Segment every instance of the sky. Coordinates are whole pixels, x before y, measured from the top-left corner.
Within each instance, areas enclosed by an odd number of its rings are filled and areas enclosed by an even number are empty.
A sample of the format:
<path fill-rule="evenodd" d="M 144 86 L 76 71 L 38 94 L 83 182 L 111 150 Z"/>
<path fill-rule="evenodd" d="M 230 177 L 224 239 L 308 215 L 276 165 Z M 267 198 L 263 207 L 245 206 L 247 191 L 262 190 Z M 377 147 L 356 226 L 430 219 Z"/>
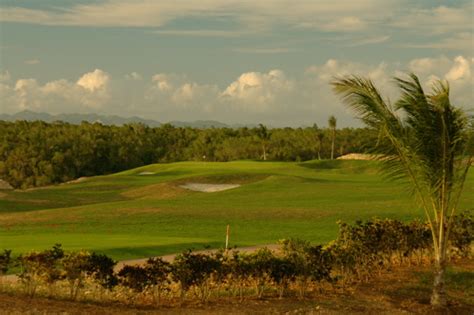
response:
<path fill-rule="evenodd" d="M 371 78 L 390 101 L 396 101 L 397 91 L 392 78 L 414 71 L 428 90 L 434 80 L 448 80 L 451 88 L 451 99 L 455 105 L 468 109 L 473 108 L 474 72 L 474 1 L 406 0 L 231 0 L 169 1 L 161 0 L 0 0 L 0 113 L 10 114 L 25 110 L 52 113 L 94 113 L 119 115 L 124 117 L 137 116 L 162 122 L 173 121 L 215 120 L 227 123 L 262 123 L 272 126 L 326 126 L 329 115 L 337 116 L 339 126 L 359 126 L 353 115 L 331 91 L 329 83 L 335 76 L 354 74 Z"/>

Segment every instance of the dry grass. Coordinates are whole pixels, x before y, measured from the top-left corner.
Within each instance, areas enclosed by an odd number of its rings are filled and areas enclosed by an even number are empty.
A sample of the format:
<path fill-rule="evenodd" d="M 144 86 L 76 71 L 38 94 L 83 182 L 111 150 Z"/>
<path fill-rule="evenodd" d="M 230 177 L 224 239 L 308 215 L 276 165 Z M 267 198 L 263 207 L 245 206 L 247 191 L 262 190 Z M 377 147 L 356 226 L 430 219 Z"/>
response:
<path fill-rule="evenodd" d="M 129 190 L 121 193 L 121 195 L 128 198 L 139 199 L 155 199 L 160 200 L 176 198 L 177 197 L 191 193 L 189 191 L 176 185 L 173 183 L 166 182 L 168 183 L 161 183 L 149 185 Z"/>

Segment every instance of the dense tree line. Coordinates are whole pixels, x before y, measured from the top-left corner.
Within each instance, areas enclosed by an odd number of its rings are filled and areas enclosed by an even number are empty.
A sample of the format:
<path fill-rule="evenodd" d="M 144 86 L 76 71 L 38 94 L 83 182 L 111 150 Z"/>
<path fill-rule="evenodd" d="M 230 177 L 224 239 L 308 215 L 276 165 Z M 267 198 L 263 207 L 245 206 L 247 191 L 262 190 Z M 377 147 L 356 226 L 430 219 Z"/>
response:
<path fill-rule="evenodd" d="M 227 161 L 243 159 L 290 161 L 301 161 L 320 158 L 330 158 L 331 154 L 333 129 L 313 127 L 301 128 L 281 128 L 269 129 L 262 125 L 255 128 L 220 128 L 202 129 L 174 127 L 170 125 L 152 128 L 142 124 L 131 124 L 120 126 L 115 126 L 84 122 L 78 125 L 61 122 L 47 123 L 40 121 L 31 122 L 25 121 L 8 122 L 0 121 L 0 177 L 17 189 L 63 182 L 84 176 L 90 176 L 111 173 L 152 163 L 190 160 L 201 161 Z M 335 141 L 335 156 L 362 151 L 366 145 L 373 137 L 367 129 L 344 128 L 337 130 Z"/>

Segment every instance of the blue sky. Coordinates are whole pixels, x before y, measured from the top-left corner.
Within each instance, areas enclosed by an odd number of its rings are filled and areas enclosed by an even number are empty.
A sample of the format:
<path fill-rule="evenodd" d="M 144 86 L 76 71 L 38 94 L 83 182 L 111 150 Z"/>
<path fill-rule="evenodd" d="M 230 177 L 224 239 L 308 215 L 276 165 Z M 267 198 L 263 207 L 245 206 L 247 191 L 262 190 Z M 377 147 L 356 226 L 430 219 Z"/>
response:
<path fill-rule="evenodd" d="M 211 119 L 231 123 L 252 123 L 261 122 L 275 126 L 325 124 L 329 115 L 337 115 L 341 126 L 356 125 L 351 115 L 331 93 L 328 83 L 334 75 L 354 73 L 371 77 L 390 97 L 397 97 L 390 78 L 407 71 L 415 71 L 427 86 L 435 79 L 448 79 L 451 83 L 454 101 L 464 107 L 471 108 L 473 84 L 473 1 L 347 0 L 282 1 L 208 0 L 196 1 L 102 0 L 88 1 L 56 0 L 0 0 L 0 113 L 12 113 L 27 109 L 52 113 L 75 112 L 94 112 L 127 116 L 136 115 L 161 121 Z"/>

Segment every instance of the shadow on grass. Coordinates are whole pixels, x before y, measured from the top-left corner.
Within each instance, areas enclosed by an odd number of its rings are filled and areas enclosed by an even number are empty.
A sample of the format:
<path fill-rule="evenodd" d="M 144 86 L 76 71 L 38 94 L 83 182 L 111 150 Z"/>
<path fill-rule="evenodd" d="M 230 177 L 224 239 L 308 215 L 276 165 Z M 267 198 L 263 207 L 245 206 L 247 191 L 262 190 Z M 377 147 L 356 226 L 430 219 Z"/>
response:
<path fill-rule="evenodd" d="M 357 174 L 364 173 L 377 173 L 377 161 L 346 160 L 315 160 L 306 162 L 300 163 L 299 162 L 298 166 L 310 169 L 317 170 L 338 170 L 345 173 L 353 173 Z"/>
<path fill-rule="evenodd" d="M 449 289 L 465 291 L 467 293 L 474 295 L 474 272 L 463 270 L 454 270 L 451 268 L 446 269 L 446 276 L 445 280 L 446 286 Z M 421 284 L 425 285 L 429 287 L 433 284 L 433 274 L 430 272 L 419 272 L 418 275 Z"/>
<path fill-rule="evenodd" d="M 299 162 L 298 166 L 311 169 L 319 169 L 323 170 L 332 169 L 337 169 L 341 168 L 342 164 L 343 161 L 339 160 L 314 160 L 316 161 L 311 161 L 300 163 Z"/>
<path fill-rule="evenodd" d="M 474 305 L 474 273 L 466 270 L 453 270 L 453 268 L 447 268 L 445 281 L 448 298 L 451 304 L 446 314 L 473 314 L 474 307 L 466 307 L 466 305 Z M 388 289 L 383 292 L 391 299 L 394 304 L 400 304 L 409 300 L 416 300 L 418 303 L 429 306 L 432 292 L 433 274 L 431 271 L 413 272 L 413 282 L 407 283 L 401 287 Z"/>
<path fill-rule="evenodd" d="M 240 173 L 235 174 L 221 174 L 205 175 L 201 175 L 184 178 L 174 181 L 174 183 L 179 184 L 190 182 L 194 182 L 216 184 L 247 184 L 256 182 L 261 181 L 265 179 L 271 175 L 269 174 L 260 174 Z"/>

